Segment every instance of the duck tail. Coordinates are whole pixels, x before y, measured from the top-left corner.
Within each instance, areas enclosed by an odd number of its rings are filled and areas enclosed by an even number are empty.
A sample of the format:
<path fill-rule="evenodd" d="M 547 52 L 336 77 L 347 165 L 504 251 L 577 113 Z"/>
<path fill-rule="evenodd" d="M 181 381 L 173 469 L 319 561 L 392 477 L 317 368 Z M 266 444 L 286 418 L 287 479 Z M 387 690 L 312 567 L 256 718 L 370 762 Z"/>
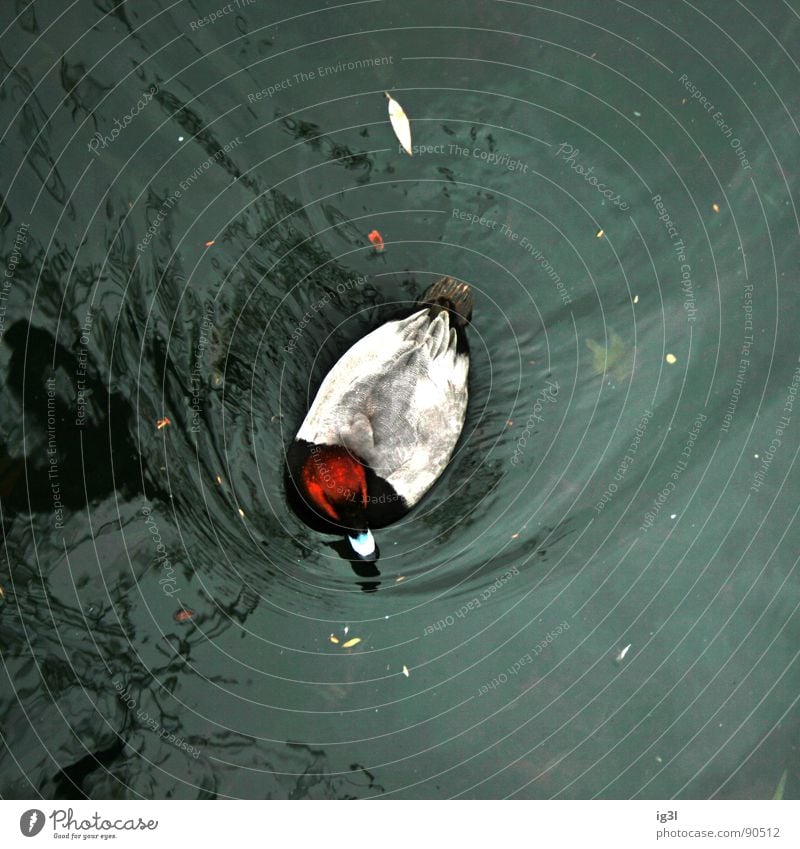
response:
<path fill-rule="evenodd" d="M 456 328 L 463 328 L 470 322 L 473 310 L 474 300 L 471 288 L 468 284 L 458 281 L 451 277 L 443 277 L 431 286 L 423 293 L 418 302 L 418 306 L 429 306 L 436 312 L 444 308 L 449 311 L 451 321 Z"/>

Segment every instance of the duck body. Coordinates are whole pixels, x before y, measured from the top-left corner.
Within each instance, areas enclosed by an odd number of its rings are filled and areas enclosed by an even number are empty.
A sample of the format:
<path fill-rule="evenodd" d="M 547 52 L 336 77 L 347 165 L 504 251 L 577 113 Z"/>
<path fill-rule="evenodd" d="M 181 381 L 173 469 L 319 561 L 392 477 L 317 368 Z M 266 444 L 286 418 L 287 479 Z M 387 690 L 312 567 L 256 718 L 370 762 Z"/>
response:
<path fill-rule="evenodd" d="M 356 555 L 374 559 L 374 543 L 369 528 L 380 528 L 398 520 L 418 503 L 446 468 L 460 435 L 466 415 L 468 399 L 469 352 L 466 335 L 474 301 L 469 286 L 444 277 L 425 291 L 411 315 L 384 323 L 354 344 L 327 374 L 287 454 L 288 489 L 293 506 L 306 523 L 319 530 L 347 535 Z"/>

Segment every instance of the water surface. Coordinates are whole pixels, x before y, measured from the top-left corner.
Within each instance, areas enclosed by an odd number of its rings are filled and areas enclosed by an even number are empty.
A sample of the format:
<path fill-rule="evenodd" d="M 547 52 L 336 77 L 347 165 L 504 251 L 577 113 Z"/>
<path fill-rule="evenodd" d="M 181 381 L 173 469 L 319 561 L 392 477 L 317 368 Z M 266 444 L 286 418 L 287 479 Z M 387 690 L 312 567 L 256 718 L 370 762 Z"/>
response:
<path fill-rule="evenodd" d="M 786 770 L 785 797 L 798 798 L 798 388 L 797 11 L 783 3 L 636 4 L 477 2 L 236 3 L 225 13 L 203 1 L 172 4 L 38 1 L 3 11 L 2 357 L 2 526 L 2 796 L 90 798 L 770 798 Z M 351 344 L 445 273 L 475 288 L 469 414 L 455 458 L 418 510 L 379 534 L 379 568 L 354 571 L 329 538 L 310 531 L 287 508 L 282 457 L 325 373 Z M 411 116 L 416 155 L 402 154 L 386 117 L 386 90 Z M 386 243 L 378 252 L 366 236 L 375 228 Z"/>

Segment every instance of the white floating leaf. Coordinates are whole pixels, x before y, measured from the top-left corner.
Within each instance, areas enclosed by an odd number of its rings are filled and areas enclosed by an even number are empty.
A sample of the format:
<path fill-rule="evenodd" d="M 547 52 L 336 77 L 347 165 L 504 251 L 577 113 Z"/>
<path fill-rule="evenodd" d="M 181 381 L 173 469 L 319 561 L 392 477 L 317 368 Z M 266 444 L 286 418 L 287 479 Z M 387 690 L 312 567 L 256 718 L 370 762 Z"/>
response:
<path fill-rule="evenodd" d="M 409 120 L 400 104 L 387 93 L 389 117 L 395 134 L 405 151 L 412 156 L 411 137 L 411 132 Z"/>

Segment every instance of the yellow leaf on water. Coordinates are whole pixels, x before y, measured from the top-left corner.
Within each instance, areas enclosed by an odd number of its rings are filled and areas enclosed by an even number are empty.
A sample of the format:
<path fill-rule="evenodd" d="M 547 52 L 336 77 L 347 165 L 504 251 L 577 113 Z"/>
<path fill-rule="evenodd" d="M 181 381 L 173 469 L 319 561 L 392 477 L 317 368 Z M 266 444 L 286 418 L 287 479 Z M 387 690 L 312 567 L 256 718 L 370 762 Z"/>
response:
<path fill-rule="evenodd" d="M 784 770 L 777 787 L 773 796 L 773 800 L 783 800 L 784 796 L 786 782 L 788 775 L 788 770 Z"/>
<path fill-rule="evenodd" d="M 400 104 L 385 91 L 388 102 L 388 109 L 391 124 L 397 138 L 405 151 L 412 156 L 411 137 L 411 132 L 409 120 Z"/>
<path fill-rule="evenodd" d="M 339 644 L 339 640 L 335 635 L 331 634 L 329 638 L 331 642 L 335 644 Z"/>
<path fill-rule="evenodd" d="M 355 637 L 349 640 L 343 644 L 342 648 L 349 648 L 361 642 L 361 638 Z"/>

